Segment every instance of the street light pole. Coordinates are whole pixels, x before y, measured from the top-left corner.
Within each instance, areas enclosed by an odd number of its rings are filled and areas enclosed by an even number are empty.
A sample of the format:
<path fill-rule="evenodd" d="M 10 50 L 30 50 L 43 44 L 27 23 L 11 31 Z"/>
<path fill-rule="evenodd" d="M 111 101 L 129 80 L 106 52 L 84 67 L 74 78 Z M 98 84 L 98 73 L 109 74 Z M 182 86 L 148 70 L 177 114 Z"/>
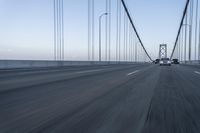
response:
<path fill-rule="evenodd" d="M 200 62 L 200 18 L 199 20 L 199 41 L 198 54 L 198 59 Z"/>
<path fill-rule="evenodd" d="M 199 4 L 198 0 L 196 0 L 196 16 L 195 20 L 196 18 L 195 27 L 195 60 L 197 60 L 197 48 L 198 34 L 198 17 L 199 11 L 198 13 L 199 8 Z"/>
<path fill-rule="evenodd" d="M 101 23 L 102 17 L 108 15 L 108 13 L 103 13 L 103 14 L 99 16 L 99 62 L 101 62 Z"/>
<path fill-rule="evenodd" d="M 189 21 L 190 25 L 189 34 L 189 50 L 188 57 L 190 62 L 191 60 L 191 49 L 192 45 L 191 47 L 192 43 L 192 37 L 193 31 L 192 33 L 193 27 L 192 29 L 193 23 L 193 0 L 191 0 L 190 7 L 190 17 Z"/>

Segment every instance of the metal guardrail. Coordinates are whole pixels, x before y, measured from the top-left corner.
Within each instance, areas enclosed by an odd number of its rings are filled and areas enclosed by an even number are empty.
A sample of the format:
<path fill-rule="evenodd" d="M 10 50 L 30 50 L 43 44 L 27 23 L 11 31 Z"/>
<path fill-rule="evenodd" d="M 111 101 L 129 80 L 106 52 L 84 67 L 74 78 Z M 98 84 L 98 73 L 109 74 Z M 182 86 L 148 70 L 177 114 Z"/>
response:
<path fill-rule="evenodd" d="M 143 62 L 114 62 L 116 61 L 107 62 L 101 61 L 103 62 L 95 61 L 54 61 L 32 60 L 0 60 L 0 69 L 7 69 L 24 68 L 28 68 L 45 67 L 56 67 L 73 66 L 77 66 L 94 65 L 106 65 L 123 64 L 136 64 L 145 63 Z"/>

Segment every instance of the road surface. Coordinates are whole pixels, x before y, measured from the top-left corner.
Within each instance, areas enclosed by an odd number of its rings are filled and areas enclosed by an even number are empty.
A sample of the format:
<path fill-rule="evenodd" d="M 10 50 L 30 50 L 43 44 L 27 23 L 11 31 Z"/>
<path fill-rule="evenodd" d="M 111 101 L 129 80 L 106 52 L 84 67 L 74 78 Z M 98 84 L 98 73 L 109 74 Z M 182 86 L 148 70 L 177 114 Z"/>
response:
<path fill-rule="evenodd" d="M 195 67 L 179 65 L 167 66 L 161 66 L 146 64 L 139 64 L 137 65 L 118 65 L 73 67 L 59 68 L 28 69 L 0 70 L 0 133 L 200 133 L 200 67 Z"/>

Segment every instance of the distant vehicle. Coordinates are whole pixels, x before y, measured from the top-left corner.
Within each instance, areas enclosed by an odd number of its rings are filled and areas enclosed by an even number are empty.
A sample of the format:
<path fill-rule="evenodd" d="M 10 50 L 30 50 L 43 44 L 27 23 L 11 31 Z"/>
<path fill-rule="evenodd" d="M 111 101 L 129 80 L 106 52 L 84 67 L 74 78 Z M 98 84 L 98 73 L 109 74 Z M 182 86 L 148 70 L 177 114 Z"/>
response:
<path fill-rule="evenodd" d="M 161 58 L 159 64 L 161 65 L 159 66 L 166 65 L 171 66 L 171 62 L 169 58 Z"/>
<path fill-rule="evenodd" d="M 173 59 L 173 64 L 180 64 L 178 59 Z"/>
<path fill-rule="evenodd" d="M 161 59 L 156 59 L 154 63 L 157 64 L 159 64 L 160 60 Z"/>

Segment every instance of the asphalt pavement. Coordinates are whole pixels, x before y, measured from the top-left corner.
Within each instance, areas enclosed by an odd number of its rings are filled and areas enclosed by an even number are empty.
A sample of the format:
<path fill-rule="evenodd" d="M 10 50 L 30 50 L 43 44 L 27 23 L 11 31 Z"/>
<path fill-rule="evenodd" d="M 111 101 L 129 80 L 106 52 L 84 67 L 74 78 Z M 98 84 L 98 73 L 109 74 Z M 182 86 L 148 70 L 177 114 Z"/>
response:
<path fill-rule="evenodd" d="M 183 65 L 161 66 L 150 64 L 136 64 L 134 65 L 112 65 L 90 66 L 63 67 L 61 68 L 40 68 L 24 69 L 0 70 L 0 133 L 200 133 L 200 67 L 195 67 Z"/>

